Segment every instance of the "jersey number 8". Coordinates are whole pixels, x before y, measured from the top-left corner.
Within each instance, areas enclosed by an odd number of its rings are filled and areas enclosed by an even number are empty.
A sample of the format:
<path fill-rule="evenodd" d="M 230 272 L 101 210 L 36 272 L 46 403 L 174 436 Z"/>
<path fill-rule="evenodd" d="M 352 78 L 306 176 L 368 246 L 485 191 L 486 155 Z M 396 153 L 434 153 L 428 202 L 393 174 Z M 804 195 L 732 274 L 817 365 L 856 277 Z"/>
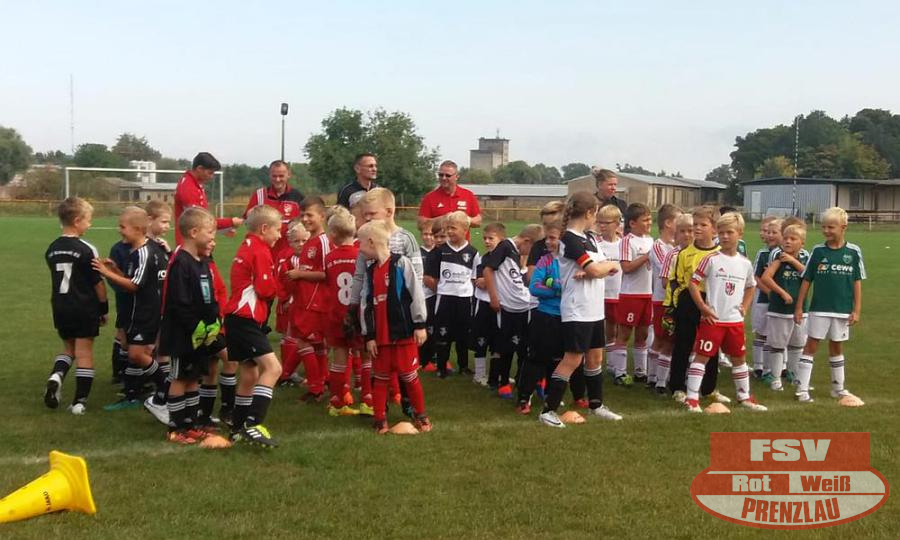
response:
<path fill-rule="evenodd" d="M 337 294 L 338 300 L 341 304 L 346 306 L 350 305 L 352 280 L 353 278 L 352 274 L 348 272 L 342 272 L 337 276 L 336 281 L 338 288 Z"/>

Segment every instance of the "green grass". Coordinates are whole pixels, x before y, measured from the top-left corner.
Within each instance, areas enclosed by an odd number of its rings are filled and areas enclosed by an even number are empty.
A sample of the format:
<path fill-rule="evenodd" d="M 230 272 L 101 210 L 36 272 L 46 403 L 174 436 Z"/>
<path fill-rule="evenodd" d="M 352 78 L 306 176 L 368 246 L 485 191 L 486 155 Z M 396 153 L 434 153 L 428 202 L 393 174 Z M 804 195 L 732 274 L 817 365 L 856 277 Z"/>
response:
<path fill-rule="evenodd" d="M 758 386 L 755 391 L 770 413 L 696 417 L 683 414 L 672 402 L 653 398 L 640 388 L 624 389 L 606 385 L 609 406 L 626 417 L 618 424 L 593 422 L 561 431 L 540 427 L 534 414 L 527 419 L 514 414 L 512 404 L 495 398 L 466 379 L 424 377 L 426 399 L 436 430 L 418 437 L 373 436 L 365 419 L 326 417 L 323 408 L 298 404 L 299 390 L 278 391 L 267 422 L 283 446 L 269 453 L 241 447 L 222 452 L 176 447 L 163 442 L 163 430 L 144 410 L 105 414 L 99 407 L 115 399 L 115 388 L 108 383 L 112 329 L 105 328 L 96 343 L 97 377 L 86 417 L 45 409 L 40 396 L 59 342 L 50 322 L 49 281 L 42 254 L 59 229 L 49 218 L 0 218 L 4 322 L 0 327 L 0 427 L 0 496 L 46 472 L 46 453 L 54 448 L 87 458 L 98 515 L 63 513 L 0 526 L 0 538 L 297 538 L 619 538 L 764 537 L 774 533 L 732 525 L 704 513 L 689 497 L 690 480 L 709 464 L 710 431 L 871 431 L 873 465 L 891 481 L 900 478 L 897 420 L 896 306 L 900 305 L 900 268 L 896 263 L 900 234 L 851 232 L 850 239 L 863 247 L 870 278 L 864 283 L 864 314 L 846 349 L 848 387 L 868 402 L 861 410 L 841 408 L 826 396 L 829 387 L 827 363 L 820 353 L 813 381 L 820 399 L 812 406 L 798 407 L 787 392 L 776 395 Z M 818 538 L 894 538 L 900 528 L 900 505 L 893 496 L 877 513 L 851 524 L 794 534 Z M 111 219 L 99 219 L 86 238 L 105 253 L 117 238 Z M 238 239 L 222 239 L 217 250 L 221 266 L 228 266 Z M 721 379 L 722 390 L 734 395 L 727 376 Z M 64 400 L 72 399 L 71 377 L 64 390 Z M 753 250 L 759 242 L 748 234 Z"/>

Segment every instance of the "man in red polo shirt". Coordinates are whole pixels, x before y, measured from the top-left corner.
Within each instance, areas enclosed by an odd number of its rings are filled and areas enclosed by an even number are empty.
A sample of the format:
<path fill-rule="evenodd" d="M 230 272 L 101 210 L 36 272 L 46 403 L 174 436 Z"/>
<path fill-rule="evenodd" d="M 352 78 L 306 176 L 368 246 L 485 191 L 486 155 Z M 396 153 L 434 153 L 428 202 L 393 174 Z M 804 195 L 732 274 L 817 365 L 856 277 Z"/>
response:
<path fill-rule="evenodd" d="M 176 245 L 181 245 L 182 241 L 181 233 L 177 224 L 180 217 L 185 209 L 193 207 L 208 209 L 208 203 L 203 184 L 213 179 L 216 172 L 222 168 L 219 161 L 208 152 L 202 152 L 195 156 L 190 170 L 186 171 L 178 183 L 175 191 L 174 214 Z M 232 229 L 225 235 L 234 236 L 233 228 L 239 227 L 243 222 L 243 218 L 217 218 L 217 229 Z"/>
<path fill-rule="evenodd" d="M 255 206 L 267 205 L 277 209 L 282 216 L 281 237 L 272 248 L 273 257 L 289 245 L 287 231 L 289 223 L 300 215 L 300 206 L 305 196 L 298 190 L 292 188 L 288 183 L 291 176 L 290 168 L 287 163 L 281 160 L 274 160 L 269 167 L 269 177 L 270 183 L 269 187 L 262 187 L 258 189 L 251 195 L 244 213 L 244 218 Z"/>
<path fill-rule="evenodd" d="M 448 160 L 441 163 L 438 174 L 439 186 L 425 195 L 421 201 L 418 216 L 419 224 L 427 219 L 436 218 L 457 210 L 465 212 L 471 219 L 471 227 L 480 227 L 482 220 L 480 209 L 477 199 L 471 191 L 458 186 L 458 168 L 455 162 Z"/>

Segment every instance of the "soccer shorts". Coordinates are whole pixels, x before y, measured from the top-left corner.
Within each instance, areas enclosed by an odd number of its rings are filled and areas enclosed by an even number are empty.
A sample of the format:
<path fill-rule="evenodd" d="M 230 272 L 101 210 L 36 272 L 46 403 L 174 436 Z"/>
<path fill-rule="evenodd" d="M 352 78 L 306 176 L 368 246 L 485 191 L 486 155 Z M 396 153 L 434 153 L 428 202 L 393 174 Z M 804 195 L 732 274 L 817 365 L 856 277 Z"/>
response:
<path fill-rule="evenodd" d="M 266 326 L 257 324 L 254 320 L 229 314 L 225 316 L 224 325 L 227 330 L 225 339 L 229 354 L 229 359 L 233 361 L 252 361 L 273 351 L 267 336 Z"/>
<path fill-rule="evenodd" d="M 807 326 L 808 337 L 818 340 L 827 339 L 834 342 L 841 342 L 849 340 L 849 322 L 847 318 L 837 317 L 809 312 Z"/>
<path fill-rule="evenodd" d="M 767 323 L 766 344 L 775 349 L 781 350 L 791 347 L 803 347 L 807 339 L 807 318 L 803 319 L 800 325 L 795 324 L 793 317 L 788 317 L 774 316 L 769 314 Z"/>
<path fill-rule="evenodd" d="M 378 354 L 373 359 L 373 371 L 378 374 L 401 373 L 407 373 L 414 372 L 419 368 L 418 347 L 415 342 L 408 342 L 404 343 L 399 343 L 383 345 L 378 345 Z"/>
<path fill-rule="evenodd" d="M 605 344 L 605 321 L 602 319 L 597 321 L 583 322 L 579 321 L 561 322 L 561 330 L 564 352 L 569 353 L 585 353 L 592 349 L 596 349 L 603 348 Z"/>
<path fill-rule="evenodd" d="M 472 339 L 471 348 L 476 351 L 483 347 L 485 351 L 493 344 L 498 330 L 497 325 L 497 315 L 486 301 L 476 300 L 474 303 L 474 309 L 471 332 Z"/>
<path fill-rule="evenodd" d="M 155 344 L 158 333 L 159 327 L 158 323 L 154 324 L 139 325 L 132 323 L 126 332 L 127 345 L 136 345 L 147 346 Z"/>
<path fill-rule="evenodd" d="M 662 319 L 665 312 L 665 308 L 661 302 L 653 302 L 652 307 L 652 319 L 653 333 L 655 337 L 661 339 L 668 336 L 665 330 L 662 326 Z"/>
<path fill-rule="evenodd" d="M 226 348 L 226 343 L 224 335 L 219 334 L 211 345 L 207 346 L 202 346 L 196 350 L 184 355 L 172 355 L 170 358 L 170 370 L 171 377 L 175 380 L 188 381 L 195 381 L 200 379 L 208 373 L 210 362 L 220 352 Z"/>
<path fill-rule="evenodd" d="M 698 327 L 693 352 L 703 356 L 714 357 L 720 349 L 727 355 L 731 357 L 744 357 L 746 352 L 744 329 L 744 323 L 720 324 L 712 324 L 702 321 Z"/>
<path fill-rule="evenodd" d="M 604 309 L 605 321 L 615 324 L 617 323 L 617 308 L 619 301 L 618 299 L 604 299 Z"/>
<path fill-rule="evenodd" d="M 631 327 L 649 327 L 652 322 L 652 297 L 645 297 L 620 296 L 616 311 L 615 322 L 620 325 Z"/>
<path fill-rule="evenodd" d="M 751 327 L 753 332 L 761 336 L 767 335 L 768 309 L 768 303 L 761 303 L 753 302 L 751 309 Z"/>
<path fill-rule="evenodd" d="M 468 343 L 471 314 L 471 297 L 462 297 L 443 295 L 438 295 L 435 305 L 435 339 L 441 343 L 464 341 Z"/>
<path fill-rule="evenodd" d="M 324 342 L 325 338 L 324 332 L 326 325 L 327 314 L 313 311 L 303 311 L 293 315 L 288 326 L 288 334 L 292 337 L 300 339 L 311 344 L 319 344 Z"/>
<path fill-rule="evenodd" d="M 341 348 L 355 350 L 362 350 L 364 347 L 364 341 L 362 336 L 356 335 L 349 339 L 342 334 L 332 333 L 328 333 L 325 340 L 328 347 L 335 348 Z"/>
<path fill-rule="evenodd" d="M 98 336 L 100 327 L 99 322 L 100 316 L 98 312 L 62 312 L 58 310 L 53 310 L 53 317 L 54 325 L 61 339 L 65 340 L 74 339 L 83 339 L 94 338 Z"/>
<path fill-rule="evenodd" d="M 561 317 L 534 310 L 531 315 L 528 334 L 529 338 L 530 353 L 532 357 L 540 361 L 556 361 L 562 358 L 564 351 L 561 328 Z"/>
<path fill-rule="evenodd" d="M 501 312 L 497 314 L 497 320 L 498 330 L 492 349 L 502 354 L 510 354 L 514 352 L 524 353 L 527 341 L 530 311 L 518 312 L 512 312 L 501 309 Z"/>
<path fill-rule="evenodd" d="M 287 332 L 291 317 L 290 316 L 290 308 L 291 304 L 290 300 L 286 301 L 278 300 L 275 311 L 276 313 L 276 324 L 275 328 L 278 333 L 283 334 Z"/>
<path fill-rule="evenodd" d="M 115 328 L 118 329 L 126 330 L 130 324 L 130 320 L 133 304 L 133 295 L 116 291 L 115 295 L 116 315 Z"/>

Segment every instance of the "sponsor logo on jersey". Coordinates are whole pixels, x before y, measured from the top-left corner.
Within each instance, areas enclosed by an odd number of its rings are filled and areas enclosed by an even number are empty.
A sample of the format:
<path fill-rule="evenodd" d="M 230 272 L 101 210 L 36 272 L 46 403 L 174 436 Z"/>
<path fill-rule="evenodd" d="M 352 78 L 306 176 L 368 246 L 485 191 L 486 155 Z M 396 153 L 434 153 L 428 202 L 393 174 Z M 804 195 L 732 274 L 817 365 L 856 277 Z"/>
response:
<path fill-rule="evenodd" d="M 311 259 L 315 258 L 316 254 L 316 249 L 313 247 L 312 247 L 308 249 L 307 253 L 307 257 Z"/>
<path fill-rule="evenodd" d="M 735 284 L 731 282 L 726 282 L 725 285 L 725 291 L 728 296 L 732 296 L 734 294 L 735 290 Z"/>
<path fill-rule="evenodd" d="M 852 261 L 852 256 L 848 253 L 849 254 L 844 254 L 842 258 L 844 263 L 846 264 L 850 264 Z"/>
<path fill-rule="evenodd" d="M 463 200 L 458 200 L 457 204 L 457 208 L 462 210 L 467 208 L 467 202 Z"/>
<path fill-rule="evenodd" d="M 448 279 L 452 276 L 452 272 L 448 269 L 444 269 L 441 273 L 442 277 L 446 279 Z"/>

